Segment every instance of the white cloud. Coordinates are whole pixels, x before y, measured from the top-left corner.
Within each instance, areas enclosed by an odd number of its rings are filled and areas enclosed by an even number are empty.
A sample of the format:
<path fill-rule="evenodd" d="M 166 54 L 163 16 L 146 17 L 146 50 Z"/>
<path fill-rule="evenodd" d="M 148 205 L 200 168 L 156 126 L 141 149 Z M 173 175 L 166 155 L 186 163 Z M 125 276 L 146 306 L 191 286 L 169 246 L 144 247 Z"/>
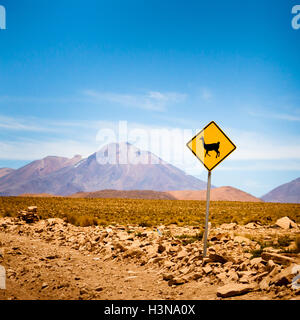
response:
<path fill-rule="evenodd" d="M 210 101 L 213 97 L 213 95 L 210 89 L 206 88 L 203 88 L 201 92 L 201 98 L 206 101 Z"/>
<path fill-rule="evenodd" d="M 43 132 L 41 131 L 53 131 L 49 128 L 43 127 L 36 124 L 34 120 L 30 119 L 20 119 L 9 117 L 4 116 L 0 116 L 0 128 L 2 129 L 20 131 Z"/>
<path fill-rule="evenodd" d="M 256 112 L 251 111 L 248 113 L 252 116 L 256 117 L 260 117 L 270 119 L 285 120 L 283 121 L 299 122 L 300 120 L 300 116 L 299 116 L 296 114 L 275 113 L 270 112 L 266 113 L 268 114 Z"/>
<path fill-rule="evenodd" d="M 97 150 L 97 144 L 96 142 L 88 144 L 84 141 L 64 140 L 43 141 L 35 140 L 29 140 L 24 139 L 19 141 L 11 142 L 0 142 L 0 159 L 5 160 L 24 160 L 31 161 L 43 158 L 51 155 L 55 156 L 68 157 L 70 158 L 77 154 L 81 154 L 82 156 L 86 157 L 90 155 Z"/>
<path fill-rule="evenodd" d="M 108 92 L 99 92 L 92 90 L 87 90 L 83 93 L 92 99 L 93 102 L 102 102 L 115 103 L 123 106 L 136 108 L 155 111 L 165 111 L 168 106 L 174 104 L 184 101 L 187 96 L 184 94 L 172 92 L 163 93 L 155 91 L 151 91 L 144 94 L 123 94 Z"/>
<path fill-rule="evenodd" d="M 231 160 L 276 160 L 280 159 L 284 160 L 289 159 L 300 159 L 300 144 L 299 146 L 300 137 L 290 136 L 286 134 L 285 135 L 277 133 L 272 136 L 268 136 L 264 134 L 256 132 L 249 132 L 238 130 L 233 129 L 229 129 L 224 132 L 230 132 L 230 137 L 235 144 L 236 144 L 237 148 L 230 157 Z"/>

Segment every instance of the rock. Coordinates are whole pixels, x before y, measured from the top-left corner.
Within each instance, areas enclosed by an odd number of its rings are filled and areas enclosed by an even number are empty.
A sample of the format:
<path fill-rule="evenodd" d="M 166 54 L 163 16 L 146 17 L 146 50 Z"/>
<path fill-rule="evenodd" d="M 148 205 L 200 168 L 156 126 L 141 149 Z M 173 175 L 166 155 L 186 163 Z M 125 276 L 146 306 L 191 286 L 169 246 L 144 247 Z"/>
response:
<path fill-rule="evenodd" d="M 98 287 L 94 289 L 96 290 L 94 291 L 99 292 L 103 291 L 103 287 Z"/>
<path fill-rule="evenodd" d="M 264 272 L 262 273 L 258 273 L 258 274 L 254 276 L 249 279 L 250 281 L 251 282 L 255 282 L 253 281 L 257 282 L 260 282 L 262 279 L 263 278 L 268 275 L 268 272 Z"/>
<path fill-rule="evenodd" d="M 256 288 L 256 284 L 227 284 L 217 289 L 217 296 L 225 298 L 240 295 L 242 295 L 252 291 Z"/>
<path fill-rule="evenodd" d="M 227 262 L 228 262 L 228 258 L 223 255 L 220 255 L 215 253 L 211 253 L 210 255 L 209 253 L 209 259 L 214 262 L 219 262 L 223 264 Z"/>
<path fill-rule="evenodd" d="M 287 264 L 293 263 L 296 261 L 292 258 L 275 253 L 265 252 L 264 250 L 261 255 L 262 259 L 266 261 L 273 260 L 273 262 L 280 264 L 289 265 Z"/>
<path fill-rule="evenodd" d="M 156 257 L 151 259 L 150 258 L 149 263 L 159 263 L 165 259 L 167 257 Z"/>
<path fill-rule="evenodd" d="M 212 268 L 208 265 L 204 267 L 202 268 L 204 269 L 202 269 L 205 274 L 210 274 L 208 273 L 212 272 Z"/>
<path fill-rule="evenodd" d="M 244 227 L 248 229 L 256 229 L 260 226 L 259 225 L 253 222 L 249 222 L 251 223 L 246 224 Z"/>
<path fill-rule="evenodd" d="M 37 212 L 37 206 L 30 206 L 27 208 L 28 212 Z"/>
<path fill-rule="evenodd" d="M 290 219 L 286 216 L 286 217 L 281 218 L 276 221 L 275 225 L 279 226 L 281 228 L 286 230 L 292 228 L 297 228 L 297 224 Z"/>
<path fill-rule="evenodd" d="M 200 273 L 196 273 L 198 272 L 194 273 L 191 275 L 190 274 L 190 279 L 195 280 L 197 280 L 201 278 L 202 276 L 202 274 Z"/>
<path fill-rule="evenodd" d="M 46 256 L 45 258 L 51 260 L 59 258 L 59 256 L 57 255 L 48 255 L 50 256 Z"/>
<path fill-rule="evenodd" d="M 168 281 L 168 284 L 169 286 L 174 285 L 181 285 L 185 283 L 187 281 L 183 278 L 177 277 L 174 277 L 174 278 Z"/>
<path fill-rule="evenodd" d="M 270 279 L 271 281 L 270 277 L 265 277 L 259 284 L 260 291 L 261 290 L 266 290 L 270 289 Z"/>
<path fill-rule="evenodd" d="M 219 227 L 222 229 L 227 230 L 232 230 L 236 229 L 237 225 L 236 223 L 230 223 L 228 224 L 223 224 Z"/>
<path fill-rule="evenodd" d="M 258 258 L 254 258 L 250 260 L 250 263 L 251 267 L 259 265 L 262 261 L 262 258 L 260 257 L 256 257 Z"/>
<path fill-rule="evenodd" d="M 116 242 L 115 244 L 114 242 L 114 247 L 115 249 L 119 249 L 121 252 L 125 252 L 127 250 L 126 246 L 122 245 L 124 244 L 120 242 Z"/>
<path fill-rule="evenodd" d="M 124 257 L 124 258 L 128 258 L 128 257 L 132 258 L 135 257 L 140 258 L 143 254 L 144 256 L 144 252 L 142 250 L 134 248 L 130 248 L 125 252 Z"/>
<path fill-rule="evenodd" d="M 164 245 L 160 244 L 158 246 L 157 252 L 159 253 L 163 253 L 166 249 L 166 247 Z"/>
<path fill-rule="evenodd" d="M 251 240 L 245 237 L 241 236 L 235 236 L 233 240 L 235 241 L 233 242 L 236 242 L 240 244 L 244 244 L 243 243 L 247 245 L 249 245 L 251 242 Z"/>
<path fill-rule="evenodd" d="M 48 284 L 45 282 L 43 283 L 41 288 L 44 289 L 48 287 Z"/>
<path fill-rule="evenodd" d="M 186 257 L 188 254 L 188 252 L 184 249 L 180 251 L 179 252 L 177 256 L 177 258 L 181 258 L 179 259 Z"/>
<path fill-rule="evenodd" d="M 18 215 L 18 218 L 21 220 L 25 221 L 27 223 L 33 223 L 39 221 L 39 219 L 38 215 L 34 212 L 20 211 Z"/>
<path fill-rule="evenodd" d="M 235 281 L 237 281 L 239 279 L 238 275 L 234 269 L 231 269 L 227 274 L 230 280 Z"/>
<path fill-rule="evenodd" d="M 163 276 L 163 280 L 164 280 L 168 281 L 173 279 L 174 277 L 175 276 L 171 273 L 164 273 Z"/>
<path fill-rule="evenodd" d="M 277 286 L 287 285 L 292 282 L 292 281 L 295 276 L 292 271 L 295 266 L 298 266 L 296 265 L 291 265 L 283 270 L 274 277 L 271 281 L 271 283 L 273 283 Z"/>
<path fill-rule="evenodd" d="M 273 260 L 269 259 L 271 260 L 268 260 L 266 267 L 266 269 L 270 272 L 274 269 L 276 265 Z"/>
<path fill-rule="evenodd" d="M 270 290 L 270 286 L 272 278 L 277 274 L 278 274 L 280 270 L 278 266 L 276 264 L 275 266 L 271 272 L 262 280 L 261 281 L 259 284 L 260 289 L 263 290 L 269 291 Z"/>
<path fill-rule="evenodd" d="M 176 264 L 168 260 L 165 260 L 164 262 L 164 266 L 168 268 L 172 267 Z"/>
<path fill-rule="evenodd" d="M 248 271 L 248 263 L 246 262 L 244 262 L 240 264 L 238 268 L 238 270 L 243 271 Z"/>
<path fill-rule="evenodd" d="M 220 281 L 225 282 L 227 278 L 227 273 L 226 272 L 222 272 L 216 275 L 216 276 Z"/>
<path fill-rule="evenodd" d="M 227 267 L 228 269 L 229 270 L 233 264 L 233 262 L 231 261 L 227 262 L 222 266 L 226 269 Z"/>

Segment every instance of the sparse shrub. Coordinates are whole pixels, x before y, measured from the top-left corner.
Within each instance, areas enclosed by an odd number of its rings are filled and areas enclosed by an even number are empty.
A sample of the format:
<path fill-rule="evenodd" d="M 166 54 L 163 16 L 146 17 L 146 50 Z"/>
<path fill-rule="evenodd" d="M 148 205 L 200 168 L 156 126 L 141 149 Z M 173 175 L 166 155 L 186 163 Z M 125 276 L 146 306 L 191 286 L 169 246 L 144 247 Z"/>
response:
<path fill-rule="evenodd" d="M 286 235 L 278 237 L 277 241 L 278 243 L 278 247 L 285 247 L 289 246 L 292 241 L 288 235 Z"/>
<path fill-rule="evenodd" d="M 34 198 L 34 204 L 38 207 L 39 215 L 43 218 L 65 218 L 66 221 L 75 225 L 81 225 L 78 221 L 79 217 L 86 215 L 98 219 L 97 224 L 105 225 L 120 224 L 131 224 L 149 227 L 160 225 L 168 225 L 172 224 L 181 225 L 193 225 L 204 226 L 206 201 L 156 200 L 134 199 L 110 199 L 58 198 Z M 215 226 L 233 221 L 239 224 L 243 224 L 252 221 L 261 221 L 262 224 L 269 224 L 275 221 L 289 212 L 289 218 L 300 224 L 299 208 L 299 204 L 250 203 L 238 202 L 212 201 L 210 209 L 210 222 Z M 14 216 L 19 211 L 33 204 L 33 198 L 17 197 L 0 197 L 0 216 Z"/>
<path fill-rule="evenodd" d="M 140 223 L 139 226 L 142 227 L 151 227 L 152 226 L 151 223 L 148 222 L 148 221 L 144 221 Z"/>
<path fill-rule="evenodd" d="M 3 217 L 13 217 L 14 215 L 12 211 L 10 210 L 5 210 L 3 214 Z"/>
<path fill-rule="evenodd" d="M 108 225 L 107 221 L 106 221 L 102 219 L 98 219 L 98 225 L 103 226 L 107 226 Z"/>
<path fill-rule="evenodd" d="M 263 248 L 259 249 L 256 249 L 249 252 L 253 255 L 252 256 L 250 259 L 256 258 L 261 256 L 262 252 L 263 252 Z"/>
<path fill-rule="evenodd" d="M 87 215 L 83 215 L 85 216 L 81 216 L 77 218 L 77 224 L 82 227 L 93 226 L 93 225 L 97 225 L 98 223 L 97 219 L 94 217 L 89 216 Z"/>
<path fill-rule="evenodd" d="M 295 240 L 296 249 L 296 253 L 300 253 L 300 236 L 297 236 Z"/>
<path fill-rule="evenodd" d="M 139 237 L 143 237 L 142 233 L 141 232 L 137 232 L 136 234 L 135 232 L 135 236 Z"/>
<path fill-rule="evenodd" d="M 193 235 L 190 235 L 184 234 L 176 236 L 176 238 L 182 240 L 182 244 L 185 245 L 192 243 L 196 241 L 201 241 L 203 237 L 203 231 L 200 231 L 200 232 Z"/>
<path fill-rule="evenodd" d="M 71 214 L 67 214 L 66 216 L 65 214 L 65 218 L 66 222 L 74 225 L 77 225 L 77 220 L 76 216 Z"/>

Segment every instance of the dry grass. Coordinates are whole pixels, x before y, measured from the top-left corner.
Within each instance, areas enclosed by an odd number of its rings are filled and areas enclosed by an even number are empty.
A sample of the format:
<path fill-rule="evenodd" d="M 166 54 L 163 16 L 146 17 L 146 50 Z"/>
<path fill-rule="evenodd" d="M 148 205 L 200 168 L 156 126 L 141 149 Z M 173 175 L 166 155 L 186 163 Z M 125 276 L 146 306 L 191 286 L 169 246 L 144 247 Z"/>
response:
<path fill-rule="evenodd" d="M 98 199 L 44 198 L 0 197 L 0 215 L 3 216 L 7 215 L 12 216 L 16 215 L 19 210 L 24 210 L 29 206 L 36 205 L 38 208 L 38 214 L 43 218 L 57 217 L 64 218 L 71 223 L 82 226 L 99 224 L 103 225 L 116 224 L 131 224 L 145 226 L 154 226 L 175 224 L 179 226 L 190 225 L 203 225 L 205 218 L 205 201 L 156 200 L 132 199 Z M 279 217 L 288 216 L 300 224 L 300 204 L 289 204 L 255 203 L 212 201 L 210 207 L 210 221 L 213 226 L 219 225 L 225 223 L 235 222 L 242 225 L 251 222 L 258 221 L 263 224 L 273 224 Z"/>

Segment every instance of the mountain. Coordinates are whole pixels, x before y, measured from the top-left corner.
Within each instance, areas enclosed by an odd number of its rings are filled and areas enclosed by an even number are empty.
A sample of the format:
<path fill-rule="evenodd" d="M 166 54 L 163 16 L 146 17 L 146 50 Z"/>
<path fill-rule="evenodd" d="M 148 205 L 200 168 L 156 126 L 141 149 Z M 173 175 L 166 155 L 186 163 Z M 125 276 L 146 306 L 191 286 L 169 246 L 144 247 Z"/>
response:
<path fill-rule="evenodd" d="M 60 166 L 52 167 L 53 170 L 46 170 L 42 165 L 43 171 L 39 170 L 40 161 L 44 162 L 47 158 L 33 162 L 26 166 L 0 179 L 0 193 L 3 195 L 17 195 L 25 193 L 48 193 L 58 195 L 70 195 L 77 192 L 89 192 L 107 189 L 126 190 L 153 190 L 157 191 L 172 190 L 198 190 L 206 188 L 206 183 L 192 176 L 186 174 L 181 170 L 171 165 L 149 152 L 141 150 L 128 143 L 113 143 L 103 147 L 100 151 L 93 154 L 87 158 L 80 160 L 78 157 L 71 165 L 72 160 L 64 158 L 66 160 Z"/>
<path fill-rule="evenodd" d="M 262 199 L 267 202 L 271 202 L 290 203 L 300 203 L 300 178 L 298 178 L 288 183 L 281 185 L 278 187 L 272 190 L 261 198 Z"/>
<path fill-rule="evenodd" d="M 245 192 L 235 188 L 227 186 L 222 187 L 211 189 L 210 200 L 213 201 L 231 201 L 252 202 L 261 202 L 262 200 L 251 195 Z M 183 191 L 168 191 L 167 193 L 173 196 L 179 200 L 206 200 L 206 190 L 195 191 L 191 190 L 185 190 Z"/>
<path fill-rule="evenodd" d="M 5 195 L 16 195 L 22 193 L 28 193 L 27 186 L 34 185 L 36 181 L 45 177 L 56 171 L 66 167 L 71 166 L 77 163 L 81 160 L 81 156 L 77 155 L 71 159 L 62 157 L 53 156 L 49 156 L 43 159 L 34 161 L 25 166 L 21 167 L 20 169 L 14 170 L 6 175 L 0 178 L 0 194 Z M 38 189 L 30 187 L 30 191 L 35 191 L 32 193 L 40 193 Z"/>
<path fill-rule="evenodd" d="M 0 178 L 5 176 L 14 171 L 14 169 L 8 168 L 0 168 Z"/>
<path fill-rule="evenodd" d="M 20 194 L 19 197 L 34 198 L 48 198 L 61 197 L 63 196 L 57 195 L 48 194 L 44 193 L 40 194 L 35 194 L 29 193 L 31 194 Z"/>
<path fill-rule="evenodd" d="M 149 190 L 127 190 L 129 191 L 123 190 L 99 190 L 101 191 L 89 192 L 79 192 L 74 194 L 68 197 L 75 198 L 116 198 L 141 199 L 160 199 L 175 200 L 176 198 L 166 192 L 162 192 Z"/>

